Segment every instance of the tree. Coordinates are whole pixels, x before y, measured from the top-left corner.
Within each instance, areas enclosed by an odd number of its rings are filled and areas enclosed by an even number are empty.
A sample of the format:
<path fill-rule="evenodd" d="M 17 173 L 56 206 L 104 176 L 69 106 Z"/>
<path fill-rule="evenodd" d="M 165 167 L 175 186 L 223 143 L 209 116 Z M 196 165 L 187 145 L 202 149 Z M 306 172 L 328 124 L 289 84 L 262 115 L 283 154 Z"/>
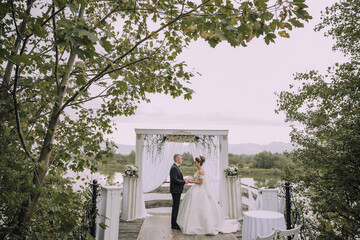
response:
<path fill-rule="evenodd" d="M 183 161 L 182 165 L 187 166 L 194 166 L 194 159 L 191 153 L 190 152 L 186 152 L 182 154 Z"/>
<path fill-rule="evenodd" d="M 239 167 L 239 168 L 243 168 L 244 166 L 244 164 L 247 158 L 245 155 L 238 155 L 230 153 L 229 152 L 228 157 L 229 165 L 235 165 Z"/>
<path fill-rule="evenodd" d="M 1 206 L 6 206 L 0 221 L 6 222 L 8 236 L 31 236 L 34 213 L 39 213 L 39 204 L 48 177 L 67 170 L 81 171 L 86 167 L 95 170 L 100 159 L 112 151 L 103 134 L 112 132 L 112 117 L 133 114 L 139 101 L 148 101 L 147 93 L 164 93 L 176 97 L 182 96 L 189 100 L 193 92 L 188 86 L 194 73 L 188 70 L 185 62 L 177 61 L 177 57 L 192 39 L 204 38 L 213 48 L 221 41 L 227 41 L 232 46 L 245 46 L 254 38 L 263 37 L 266 43 L 274 42 L 277 33 L 280 37 L 289 37 L 289 31 L 294 27 L 303 27 L 303 22 L 311 18 L 308 14 L 303 0 L 275 1 L 272 5 L 266 0 L 258 0 L 238 2 L 215 0 L 194 1 L 182 0 L 135 1 L 113 0 L 96 1 L 88 0 L 47 0 L 43 1 L 29 0 L 9 0 L 0 2 L 0 62 L 1 84 L 0 88 L 1 134 L 1 163 L 4 168 L 1 178 Z M 20 190 L 15 187 L 4 188 L 5 184 L 16 187 L 17 176 L 27 183 L 13 206 L 7 202 L 10 192 Z M 37 216 L 46 222 L 46 217 Z M 100 144 L 105 142 L 106 146 L 102 148 Z M 46 210 L 50 206 L 40 206 Z"/>
<path fill-rule="evenodd" d="M 322 22 L 317 26 L 317 30 L 325 29 L 327 36 L 333 37 L 336 41 L 333 50 L 339 50 L 349 57 L 349 61 L 329 68 L 326 74 L 321 74 L 317 71 L 296 74 L 295 80 L 301 84 L 298 89 L 279 93 L 278 110 L 286 113 L 286 121 L 292 123 L 291 140 L 300 147 L 293 152 L 294 167 L 289 169 L 287 178 L 296 183 L 297 189 L 309 193 L 310 202 L 309 209 L 313 212 L 312 216 L 315 220 L 316 239 L 354 239 L 360 236 L 360 153 L 359 149 L 360 139 L 360 67 L 359 63 L 360 41 L 359 35 L 360 29 L 360 0 L 345 0 L 337 3 L 327 9 L 322 18 Z"/>
<path fill-rule="evenodd" d="M 253 166 L 256 168 L 262 168 L 267 169 L 274 168 L 276 165 L 278 160 L 280 159 L 278 155 L 274 154 L 273 154 L 270 152 L 264 151 L 260 153 L 255 155 L 254 158 L 254 162 Z"/>

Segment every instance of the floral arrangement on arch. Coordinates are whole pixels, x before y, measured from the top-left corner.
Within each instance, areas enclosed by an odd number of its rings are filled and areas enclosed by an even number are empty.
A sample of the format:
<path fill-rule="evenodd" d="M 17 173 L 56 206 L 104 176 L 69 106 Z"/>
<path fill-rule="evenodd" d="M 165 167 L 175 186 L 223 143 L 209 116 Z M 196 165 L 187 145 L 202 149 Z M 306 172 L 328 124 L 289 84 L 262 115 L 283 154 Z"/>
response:
<path fill-rule="evenodd" d="M 233 165 L 234 166 L 230 166 L 224 170 L 224 171 L 227 177 L 228 176 L 238 176 L 239 174 L 239 168 L 237 166 Z"/>
<path fill-rule="evenodd" d="M 138 173 L 139 171 L 138 167 L 137 167 L 133 165 L 126 165 L 125 168 L 125 176 L 132 177 L 138 177 Z"/>

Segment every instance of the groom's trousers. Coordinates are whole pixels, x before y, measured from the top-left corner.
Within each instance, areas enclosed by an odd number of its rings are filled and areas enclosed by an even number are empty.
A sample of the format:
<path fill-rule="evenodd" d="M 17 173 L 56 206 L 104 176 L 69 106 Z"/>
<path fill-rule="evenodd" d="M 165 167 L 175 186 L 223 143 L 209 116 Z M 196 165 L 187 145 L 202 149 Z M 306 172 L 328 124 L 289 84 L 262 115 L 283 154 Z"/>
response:
<path fill-rule="evenodd" d="M 172 209 L 171 222 L 171 226 L 174 227 L 178 226 L 178 224 L 176 223 L 179 207 L 181 197 L 181 193 L 172 193 L 173 204 Z"/>

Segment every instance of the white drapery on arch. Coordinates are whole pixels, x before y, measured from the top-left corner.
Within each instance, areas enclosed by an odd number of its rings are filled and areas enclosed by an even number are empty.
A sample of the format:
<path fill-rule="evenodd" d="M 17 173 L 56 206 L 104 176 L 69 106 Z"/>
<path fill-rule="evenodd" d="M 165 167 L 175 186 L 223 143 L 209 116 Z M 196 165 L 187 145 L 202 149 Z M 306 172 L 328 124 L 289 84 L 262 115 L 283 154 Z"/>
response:
<path fill-rule="evenodd" d="M 214 152 L 209 154 L 208 148 L 202 148 L 197 144 L 189 142 L 192 153 L 194 157 L 202 155 L 208 159 L 204 165 L 204 169 L 209 179 L 211 189 L 220 202 L 226 216 L 229 214 L 226 206 L 228 201 L 226 191 L 226 180 L 223 171 L 228 165 L 228 144 L 227 140 L 228 130 L 181 130 L 159 129 L 135 129 L 137 135 L 136 140 L 136 158 L 135 163 L 139 168 L 140 173 L 136 190 L 136 195 L 134 200 L 135 218 L 143 218 L 147 216 L 144 198 L 144 193 L 152 191 L 161 185 L 169 174 L 170 167 L 173 163 L 173 154 L 180 153 L 183 147 L 183 142 L 165 142 L 160 154 L 155 150 L 149 152 L 147 147 L 146 136 L 157 136 L 161 135 L 172 136 L 201 136 L 212 137 L 216 147 Z M 154 158 L 155 155 L 159 157 Z"/>
<path fill-rule="evenodd" d="M 149 148 L 145 147 L 150 143 L 146 143 L 142 153 L 143 161 L 143 171 L 141 171 L 142 187 L 142 194 L 150 192 L 161 186 L 169 175 L 169 172 L 172 164 L 174 163 L 173 158 L 174 154 L 180 152 L 183 146 L 183 143 L 171 142 L 165 142 L 160 153 L 158 148 Z M 141 216 L 145 218 L 147 214 L 145 206 L 145 201 L 143 195 L 141 201 Z"/>
<path fill-rule="evenodd" d="M 172 164 L 174 163 L 173 158 L 174 154 L 181 152 L 184 143 L 170 142 L 165 142 L 162 152 L 154 160 L 153 156 L 154 156 L 152 152 L 145 148 L 144 147 L 143 154 L 143 169 L 142 173 L 143 185 L 142 184 L 143 193 L 147 193 L 152 191 L 161 186 L 166 179 L 169 175 L 169 171 Z"/>
<path fill-rule="evenodd" d="M 219 164 L 219 150 L 220 146 L 219 141 L 219 137 L 215 136 L 213 140 L 213 144 L 214 144 L 213 148 L 208 148 L 201 146 L 198 144 L 191 142 L 189 144 L 191 153 L 195 161 L 195 157 L 203 156 L 206 158 L 206 162 L 203 164 L 203 168 L 208 180 L 210 189 L 215 196 L 218 202 L 220 201 L 220 190 L 219 185 L 220 181 Z"/>

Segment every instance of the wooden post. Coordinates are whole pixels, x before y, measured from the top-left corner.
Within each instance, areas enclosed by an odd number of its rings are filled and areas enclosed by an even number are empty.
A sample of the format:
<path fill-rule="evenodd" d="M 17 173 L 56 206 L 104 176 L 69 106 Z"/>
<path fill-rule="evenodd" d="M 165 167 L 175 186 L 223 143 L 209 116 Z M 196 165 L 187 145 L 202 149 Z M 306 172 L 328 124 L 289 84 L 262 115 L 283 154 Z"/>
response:
<path fill-rule="evenodd" d="M 135 165 L 138 167 L 139 171 L 139 175 L 136 184 L 135 202 L 134 209 L 135 218 L 142 218 L 146 217 L 146 215 L 145 204 L 143 200 L 144 196 L 142 189 L 142 172 L 144 171 L 143 166 L 143 159 L 144 139 L 144 135 L 142 134 L 137 133 L 136 136 L 136 146 Z"/>
<path fill-rule="evenodd" d="M 229 201 L 227 189 L 227 180 L 224 171 L 228 166 L 228 136 L 226 135 L 221 135 L 220 137 L 219 135 L 220 147 L 220 154 L 219 152 L 220 158 L 219 167 L 220 187 L 220 205 L 224 211 L 225 217 L 229 217 L 230 212 L 229 211 L 228 205 Z"/>

